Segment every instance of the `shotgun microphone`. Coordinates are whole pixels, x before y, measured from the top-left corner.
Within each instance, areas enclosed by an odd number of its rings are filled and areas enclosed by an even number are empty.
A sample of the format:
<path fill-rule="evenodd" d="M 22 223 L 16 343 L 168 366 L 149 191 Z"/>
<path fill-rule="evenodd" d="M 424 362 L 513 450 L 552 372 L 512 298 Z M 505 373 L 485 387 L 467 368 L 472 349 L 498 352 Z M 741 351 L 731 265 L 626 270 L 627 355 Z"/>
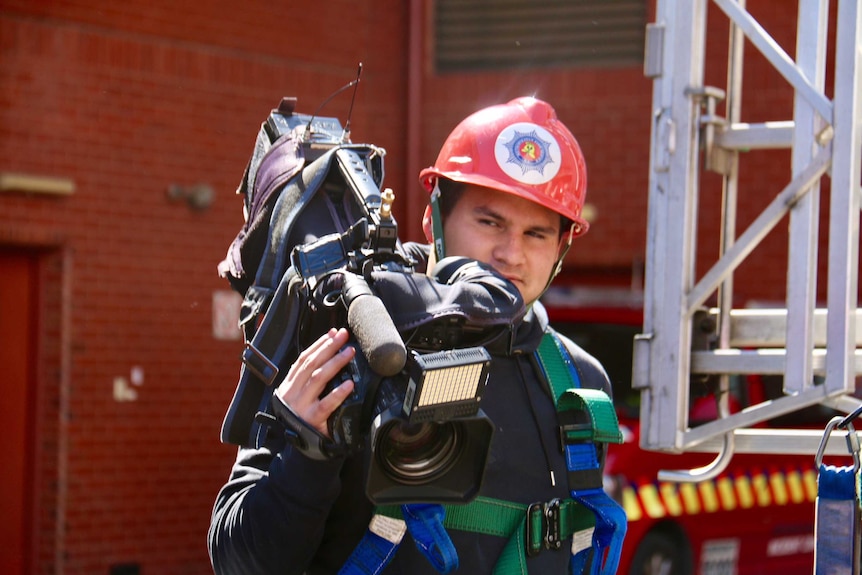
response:
<path fill-rule="evenodd" d="M 407 352 L 403 341 L 382 301 L 372 291 L 363 276 L 345 272 L 342 287 L 342 296 L 347 307 L 347 319 L 350 330 L 357 341 L 372 370 L 384 377 L 393 376 L 400 372 L 406 364 Z"/>

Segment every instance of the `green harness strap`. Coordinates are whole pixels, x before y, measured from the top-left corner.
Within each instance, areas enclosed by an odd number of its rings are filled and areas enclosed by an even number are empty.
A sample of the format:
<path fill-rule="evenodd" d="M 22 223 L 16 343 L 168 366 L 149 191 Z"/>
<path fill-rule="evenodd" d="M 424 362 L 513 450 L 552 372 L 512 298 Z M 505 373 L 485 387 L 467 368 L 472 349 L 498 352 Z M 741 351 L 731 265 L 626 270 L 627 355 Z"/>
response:
<path fill-rule="evenodd" d="M 445 516 L 443 523 L 445 528 L 509 538 L 495 566 L 494 575 L 527 575 L 526 555 L 540 552 L 544 548 L 547 535 L 545 531 L 545 516 L 550 512 L 558 514 L 560 532 L 554 535 L 559 541 L 574 537 L 573 551 L 590 547 L 592 530 L 596 522 L 594 514 L 573 499 L 559 500 L 543 504 L 523 504 L 480 496 L 467 504 L 445 505 Z M 538 359 L 551 386 L 558 413 L 570 411 L 585 411 L 589 416 L 589 424 L 563 427 L 564 438 L 568 440 L 622 443 L 622 437 L 612 402 L 605 391 L 581 388 L 577 369 L 560 339 L 554 333 L 545 333 L 537 350 Z M 376 507 L 377 514 L 399 519 L 403 517 L 400 505 L 389 505 Z"/>
<path fill-rule="evenodd" d="M 603 390 L 582 388 L 576 367 L 560 339 L 551 333 L 545 333 L 537 350 L 540 362 L 552 389 L 557 410 L 560 413 L 572 410 L 578 411 L 585 410 L 589 415 L 591 425 L 580 430 L 566 432 L 566 437 L 575 440 L 591 440 L 597 443 L 623 443 L 623 438 L 612 401 Z"/>

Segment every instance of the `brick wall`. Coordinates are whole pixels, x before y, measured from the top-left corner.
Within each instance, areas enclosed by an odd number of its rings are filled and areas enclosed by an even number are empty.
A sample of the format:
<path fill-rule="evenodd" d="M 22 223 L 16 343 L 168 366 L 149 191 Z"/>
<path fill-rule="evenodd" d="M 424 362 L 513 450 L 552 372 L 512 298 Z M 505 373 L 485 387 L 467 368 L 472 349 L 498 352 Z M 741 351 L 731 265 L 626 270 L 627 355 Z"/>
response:
<path fill-rule="evenodd" d="M 301 110 L 310 112 L 329 94 L 353 78 L 359 61 L 365 66 L 352 123 L 356 137 L 373 141 L 400 157 L 403 90 L 400 79 L 405 10 L 401 2 L 328 2 L 299 11 L 267 2 L 230 3 L 108 2 L 33 3 L 2 1 L 0 13 L 0 170 L 72 179 L 76 192 L 66 197 L 6 193 L 0 196 L 0 242 L 43 254 L 47 310 L 43 330 L 55 336 L 43 338 L 41 456 L 36 539 L 39 573 L 107 573 L 111 566 L 138 563 L 143 574 L 208 573 L 205 536 L 213 498 L 228 472 L 234 449 L 218 442 L 220 423 L 236 382 L 240 342 L 215 340 L 212 335 L 212 293 L 228 287 L 215 268 L 241 223 L 241 202 L 234 194 L 261 122 L 284 94 L 299 96 Z M 208 183 L 215 192 L 211 208 L 201 212 L 166 197 L 169 186 Z M 345 117 L 350 97 L 335 99 L 323 113 Z M 118 379 L 137 396 L 134 401 L 118 401 L 113 392 Z M 61 282 L 68 284 L 67 309 L 57 309 Z M 394 161 L 386 173 L 394 181 L 404 178 Z M 64 278 L 55 261 L 68 261 Z M 66 361 L 56 347 L 67 349 Z"/>

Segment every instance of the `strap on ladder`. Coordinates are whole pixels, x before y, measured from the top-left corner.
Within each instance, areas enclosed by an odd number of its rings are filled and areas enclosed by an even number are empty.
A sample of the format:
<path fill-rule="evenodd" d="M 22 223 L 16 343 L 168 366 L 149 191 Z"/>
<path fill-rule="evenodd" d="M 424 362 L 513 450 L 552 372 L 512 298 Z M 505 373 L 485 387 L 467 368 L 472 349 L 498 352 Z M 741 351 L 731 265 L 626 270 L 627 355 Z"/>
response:
<path fill-rule="evenodd" d="M 859 440 L 853 425 L 837 415 L 827 426 L 814 462 L 819 469 L 815 527 L 815 575 L 834 575 L 848 573 L 859 573 L 860 561 L 860 505 L 857 487 L 859 480 L 860 461 L 859 456 Z M 846 426 L 848 450 L 853 457 L 854 462 L 852 466 L 823 465 L 822 460 L 826 444 L 833 430 L 840 425 Z"/>

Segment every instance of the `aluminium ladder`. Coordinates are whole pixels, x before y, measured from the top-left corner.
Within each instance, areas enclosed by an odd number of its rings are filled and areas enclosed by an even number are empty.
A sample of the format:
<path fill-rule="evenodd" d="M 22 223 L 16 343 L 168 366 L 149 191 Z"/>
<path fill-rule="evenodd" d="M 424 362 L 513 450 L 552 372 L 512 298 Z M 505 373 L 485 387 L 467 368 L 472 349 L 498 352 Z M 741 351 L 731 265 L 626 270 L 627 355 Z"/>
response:
<path fill-rule="evenodd" d="M 796 57 L 794 61 L 745 9 L 744 0 L 710 0 L 730 22 L 727 86 L 723 89 L 704 85 L 707 0 L 657 0 L 656 21 L 648 26 L 644 74 L 654 79 L 643 329 L 634 342 L 633 386 L 641 390 L 641 447 L 670 452 L 703 451 L 718 453 L 715 462 L 701 469 L 660 472 L 660 480 L 693 481 L 714 477 L 724 469 L 734 452 L 783 453 L 816 453 L 821 431 L 753 429 L 754 424 L 819 403 L 850 413 L 861 401 L 853 396 L 856 374 L 862 374 L 862 326 L 857 308 L 862 125 L 862 8 L 857 0 L 840 0 L 836 7 L 834 86 L 831 99 L 826 94 L 828 0 L 799 0 Z M 778 225 L 789 225 L 786 310 L 732 309 L 733 273 L 765 236 Z M 725 393 L 719 393 L 719 418 L 693 428 L 688 419 L 691 374 L 708 374 L 718 379 L 720 391 L 726 392 L 731 374 L 783 374 L 784 395 L 730 414 Z M 789 148 L 791 164 L 784 186 L 744 231 L 735 230 L 739 156 L 741 151 Z M 778 122 L 744 123 L 742 113 L 742 71 L 744 38 L 759 51 L 794 90 L 793 119 Z M 718 240 L 717 259 L 701 277 L 695 277 L 698 196 L 702 168 L 720 174 L 723 187 L 722 237 Z M 828 173 L 831 180 L 827 254 L 818 254 L 820 180 Z M 701 321 L 707 302 L 713 302 L 709 312 L 716 324 L 715 344 L 704 350 L 698 345 L 694 324 Z M 818 309 L 815 301 L 818 256 L 828 260 L 826 308 Z M 833 440 L 834 453 L 847 455 L 840 440 Z M 724 100 L 725 118 L 717 115 L 718 103 Z"/>

